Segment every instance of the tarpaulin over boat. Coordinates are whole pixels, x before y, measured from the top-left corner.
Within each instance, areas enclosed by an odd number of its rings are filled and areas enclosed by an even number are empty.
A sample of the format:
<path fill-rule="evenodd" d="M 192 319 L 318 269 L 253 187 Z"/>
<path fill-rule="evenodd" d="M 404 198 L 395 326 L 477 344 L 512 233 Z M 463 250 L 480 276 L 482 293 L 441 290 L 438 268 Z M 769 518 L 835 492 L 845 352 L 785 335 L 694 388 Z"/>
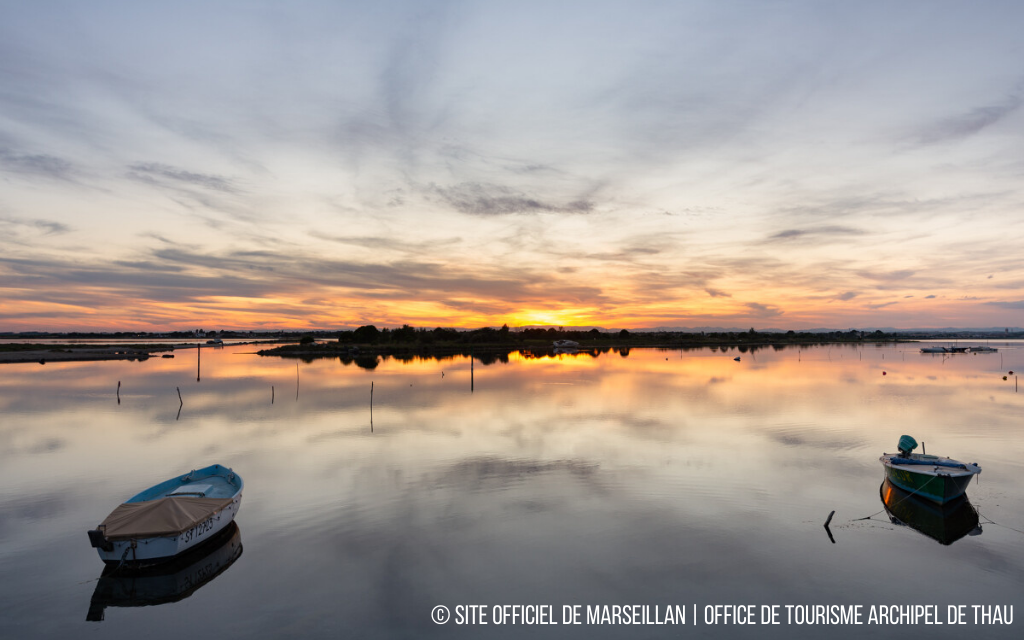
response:
<path fill-rule="evenodd" d="M 231 498 L 167 497 L 156 500 L 124 503 L 118 506 L 101 524 L 99 528 L 108 540 L 119 539 L 176 535 L 185 531 L 214 515 L 232 502 Z"/>

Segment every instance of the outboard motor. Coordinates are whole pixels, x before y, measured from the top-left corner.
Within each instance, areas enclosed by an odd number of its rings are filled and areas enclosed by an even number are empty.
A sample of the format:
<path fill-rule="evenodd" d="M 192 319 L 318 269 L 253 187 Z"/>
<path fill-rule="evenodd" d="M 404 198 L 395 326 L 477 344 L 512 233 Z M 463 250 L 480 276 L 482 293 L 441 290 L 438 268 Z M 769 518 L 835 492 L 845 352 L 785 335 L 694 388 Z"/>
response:
<path fill-rule="evenodd" d="M 918 444 L 914 438 L 908 435 L 902 435 L 899 441 L 898 446 L 901 457 L 909 458 L 913 450 L 917 448 Z"/>

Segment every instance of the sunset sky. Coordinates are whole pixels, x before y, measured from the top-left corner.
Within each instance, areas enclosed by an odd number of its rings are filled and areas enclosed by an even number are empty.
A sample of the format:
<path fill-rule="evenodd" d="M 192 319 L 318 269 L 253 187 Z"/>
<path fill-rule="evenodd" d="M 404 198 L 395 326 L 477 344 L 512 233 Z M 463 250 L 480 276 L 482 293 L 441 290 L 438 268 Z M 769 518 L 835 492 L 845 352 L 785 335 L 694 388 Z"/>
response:
<path fill-rule="evenodd" d="M 1024 320 L 1024 4 L 1013 2 L 358 2 L 0 2 L 0 331 L 64 329 L 283 328 L 379 326 L 596 325 L 612 328 L 733 326 L 755 328 L 1021 326 Z"/>

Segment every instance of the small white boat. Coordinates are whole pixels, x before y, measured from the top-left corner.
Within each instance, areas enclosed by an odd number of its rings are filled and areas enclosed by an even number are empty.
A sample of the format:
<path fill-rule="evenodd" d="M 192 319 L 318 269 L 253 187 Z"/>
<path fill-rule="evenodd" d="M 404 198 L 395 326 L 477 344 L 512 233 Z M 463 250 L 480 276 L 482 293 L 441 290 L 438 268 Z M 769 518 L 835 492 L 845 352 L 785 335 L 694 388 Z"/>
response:
<path fill-rule="evenodd" d="M 559 349 L 579 349 L 579 343 L 575 341 L 569 340 L 557 340 L 553 342 L 554 348 Z"/>
<path fill-rule="evenodd" d="M 158 484 L 134 496 L 113 510 L 97 528 L 88 532 L 91 545 L 96 548 L 101 559 L 107 563 L 123 563 L 139 566 L 166 561 L 209 540 L 233 522 L 241 505 L 243 485 L 242 478 L 228 468 L 217 464 L 190 472 Z"/>
<path fill-rule="evenodd" d="M 916 440 L 910 436 L 902 435 L 898 444 L 899 453 L 890 454 L 886 453 L 880 457 L 886 476 L 891 483 L 912 494 L 939 504 L 945 504 L 963 495 L 971 479 L 981 472 L 981 467 L 975 463 L 965 463 L 948 458 L 930 455 L 911 453 L 917 446 Z"/>

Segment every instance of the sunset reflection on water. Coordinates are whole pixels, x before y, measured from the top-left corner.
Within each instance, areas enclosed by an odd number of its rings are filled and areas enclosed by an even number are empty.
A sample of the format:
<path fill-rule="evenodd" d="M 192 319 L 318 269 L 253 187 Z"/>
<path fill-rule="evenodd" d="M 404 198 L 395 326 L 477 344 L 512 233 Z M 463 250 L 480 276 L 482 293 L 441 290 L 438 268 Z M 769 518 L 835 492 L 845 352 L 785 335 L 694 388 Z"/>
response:
<path fill-rule="evenodd" d="M 988 518 L 1020 529 L 1024 398 L 1007 371 L 1024 368 L 1024 345 L 1008 344 L 995 354 L 928 357 L 912 344 L 743 350 L 639 349 L 571 354 L 543 351 L 499 357 L 399 358 L 295 360 L 256 356 L 252 344 L 203 350 L 200 381 L 194 349 L 142 362 L 55 363 L 5 366 L 0 370 L 1 571 L 22 578 L 2 588 L 0 636 L 47 637 L 75 636 L 101 566 L 84 533 L 135 491 L 183 471 L 216 462 L 235 468 L 246 481 L 246 499 L 238 519 L 246 534 L 246 555 L 193 598 L 173 606 L 108 610 L 104 634 L 124 638 L 145 629 L 159 637 L 178 637 L 183 629 L 178 610 L 217 629 L 221 606 L 240 612 L 239 631 L 255 637 L 294 632 L 329 638 L 345 631 L 372 636 L 450 634 L 427 619 L 432 604 L 458 601 L 571 603 L 870 602 L 905 600 L 902 581 L 878 578 L 897 562 L 915 563 L 930 601 L 959 603 L 963 596 L 936 579 L 952 570 L 970 575 L 985 602 L 1020 604 L 1020 535 L 996 526 L 944 548 L 878 520 L 857 521 L 879 511 L 880 456 L 905 432 L 924 442 L 929 452 L 980 462 L 985 472 L 968 490 L 972 503 Z M 820 527 L 833 508 L 834 546 Z M 578 630 L 583 636 L 615 633 L 610 629 Z"/>

